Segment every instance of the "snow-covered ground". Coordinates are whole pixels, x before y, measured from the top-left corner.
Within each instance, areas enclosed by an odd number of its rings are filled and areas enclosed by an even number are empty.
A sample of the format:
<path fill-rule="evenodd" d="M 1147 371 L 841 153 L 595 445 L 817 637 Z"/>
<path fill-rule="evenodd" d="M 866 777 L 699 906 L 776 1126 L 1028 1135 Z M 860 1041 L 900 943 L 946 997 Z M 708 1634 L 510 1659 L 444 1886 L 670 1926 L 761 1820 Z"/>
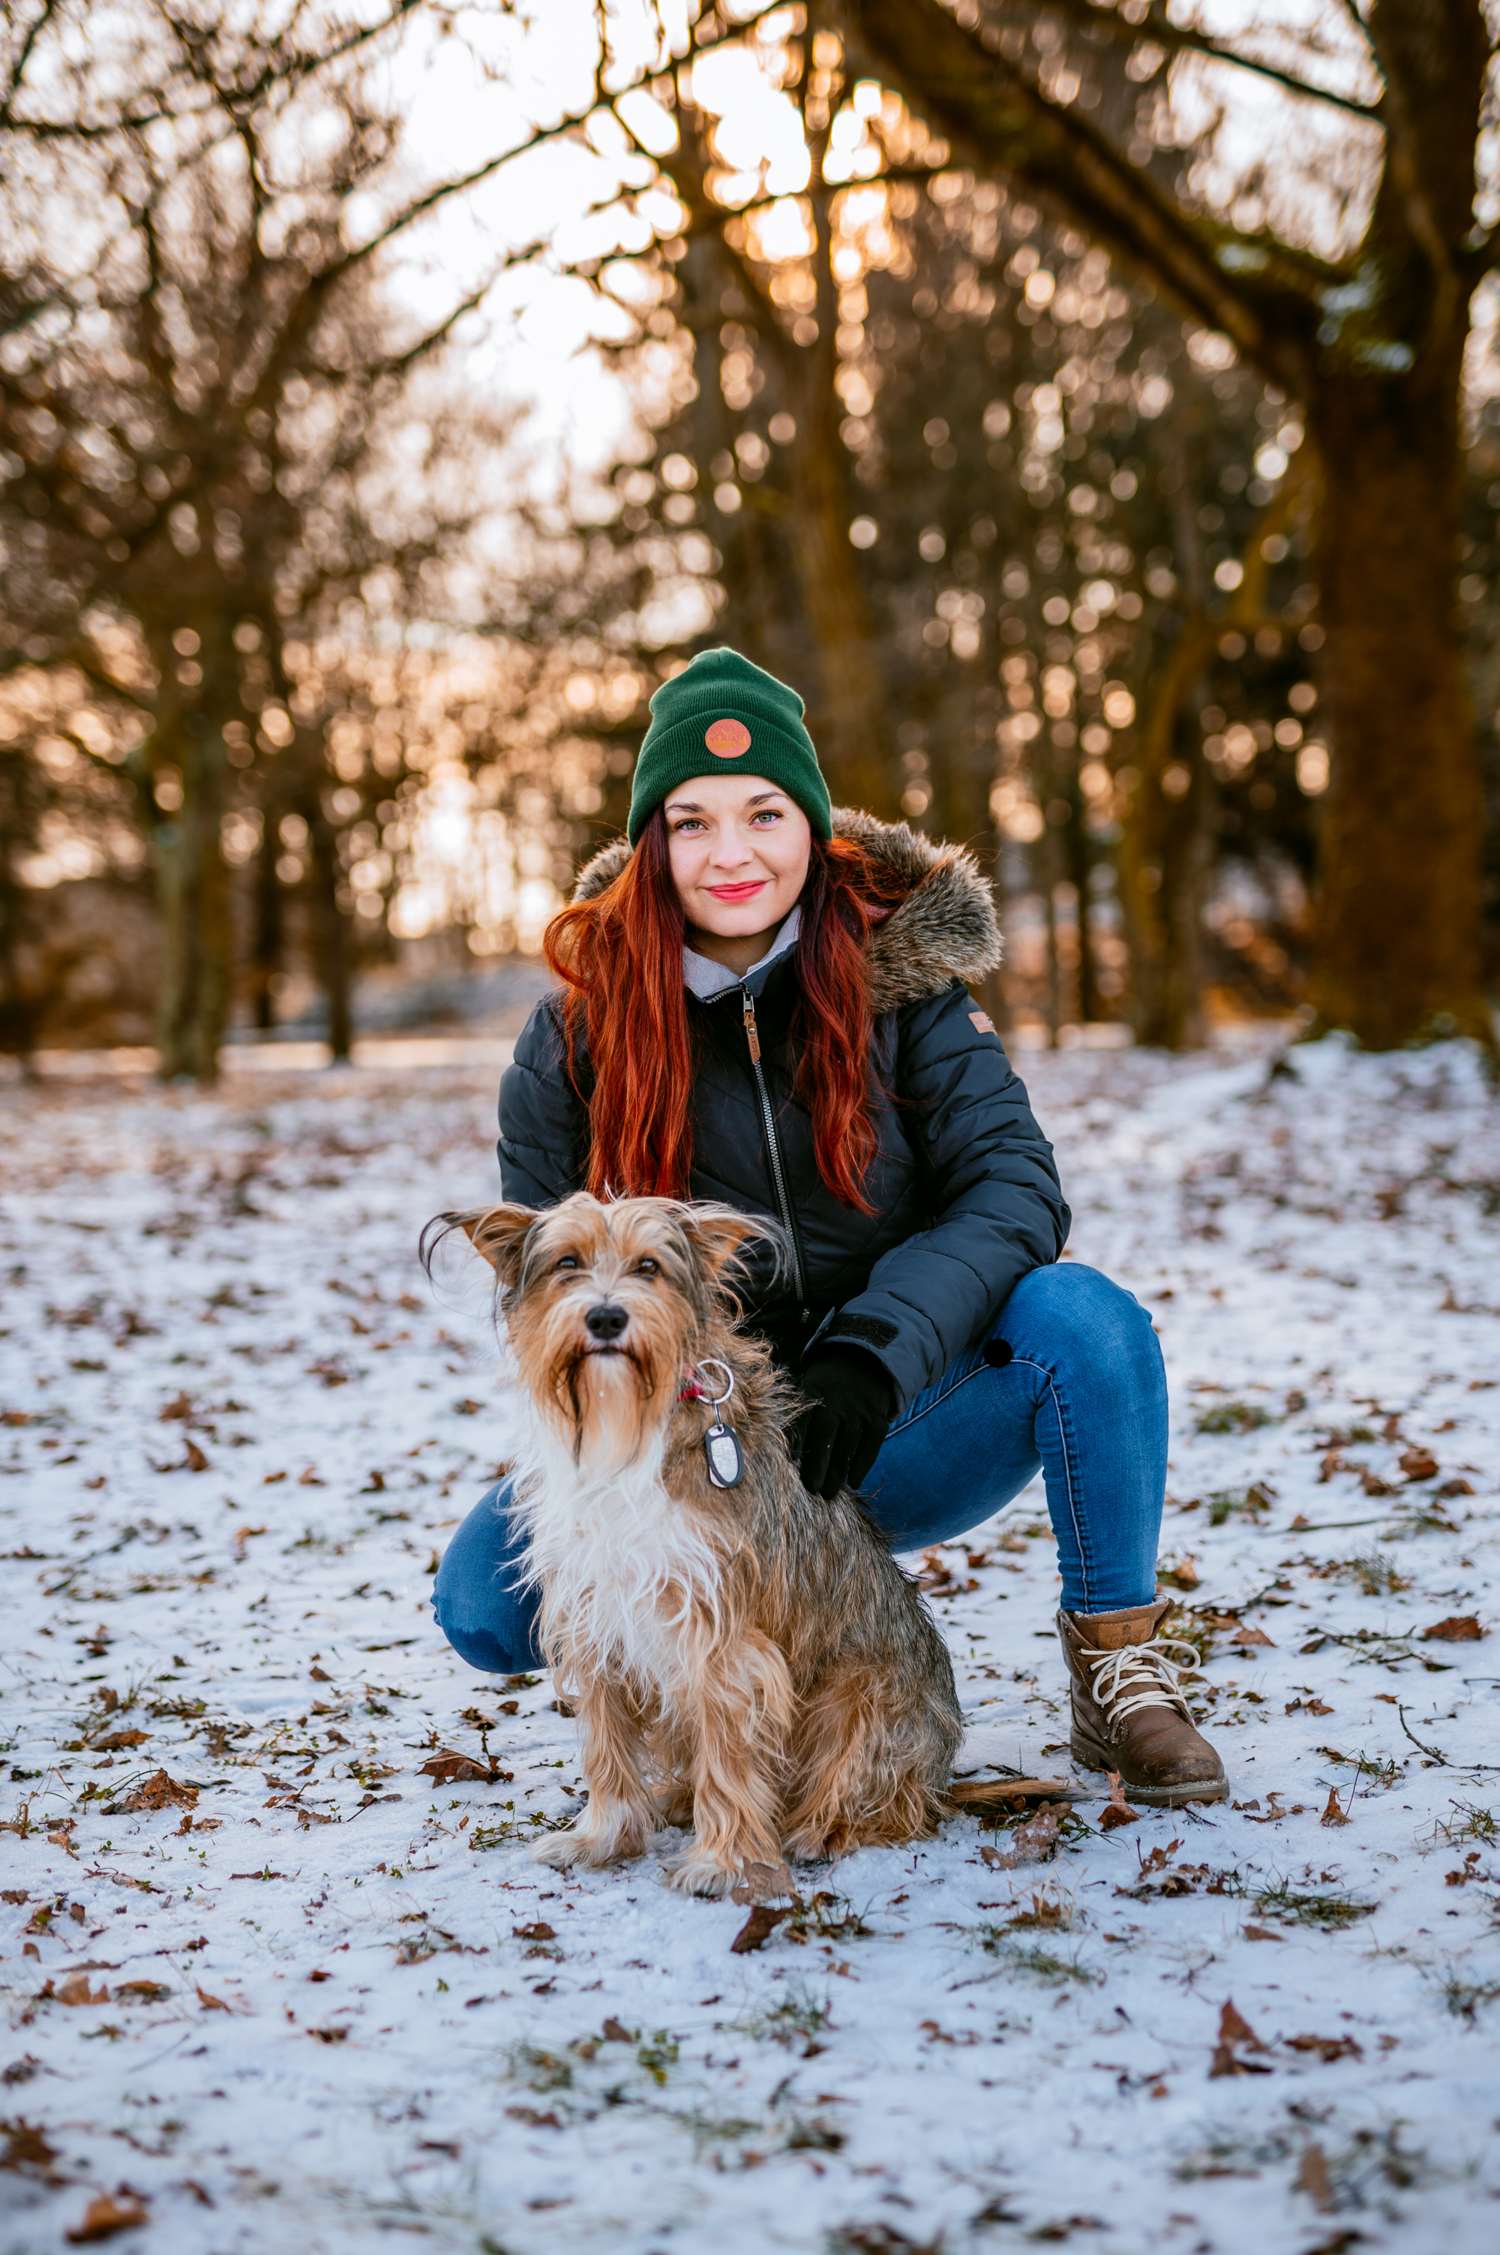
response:
<path fill-rule="evenodd" d="M 1500 1596 L 1500 1111 L 1469 1049 L 1378 1059 L 1319 1043 L 1272 1074 L 1265 1030 L 1187 1060 L 1101 1047 L 1016 1052 L 1076 1214 L 1069 1254 L 1118 1276 L 1154 1311 L 1173 1389 L 1165 1566 L 1207 1657 L 1201 1696 L 1231 1773 L 1233 1805 L 1107 1824 L 1097 1785 L 1057 1829 L 954 1822 L 938 1842 L 807 1874 L 799 1908 L 757 1951 L 731 1949 L 746 1911 L 668 1893 L 654 1863 L 563 1881 L 530 1861 L 527 1840 L 575 1805 L 576 1739 L 546 1680 L 497 1680 L 466 1669 L 432 1625 L 427 1589 L 444 1544 L 507 1450 L 481 1274 L 420 1275 L 415 1239 L 431 1212 L 492 1194 L 495 1047 L 394 1049 L 353 1074 L 238 1069 L 213 1099 L 85 1073 L 0 1092 L 0 1488 L 7 1595 L 0 1689 L 5 2041 L 0 2060 L 0 2251 L 20 2255 L 115 2235 L 123 2248 L 359 2255 L 396 2237 L 456 2251 L 793 2249 L 859 2255 L 1065 2242 L 1100 2251 L 1488 2250 L 1500 2243 Z M 1054 1568 L 1039 1479 L 1005 1516 L 929 1559 L 972 1727 L 968 1759 L 1067 1772 Z"/>

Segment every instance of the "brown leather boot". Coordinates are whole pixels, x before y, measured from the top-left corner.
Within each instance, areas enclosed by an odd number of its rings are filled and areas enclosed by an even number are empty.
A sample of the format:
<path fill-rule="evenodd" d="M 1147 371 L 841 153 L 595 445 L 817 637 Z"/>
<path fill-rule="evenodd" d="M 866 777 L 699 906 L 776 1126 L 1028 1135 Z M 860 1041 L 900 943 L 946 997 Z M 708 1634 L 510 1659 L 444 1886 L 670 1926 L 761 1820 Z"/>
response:
<path fill-rule="evenodd" d="M 1071 1680 L 1071 1755 L 1084 1768 L 1118 1771 L 1129 1799 L 1150 1806 L 1224 1799 L 1229 1791 L 1224 1769 L 1211 1744 L 1196 1730 L 1177 1679 L 1182 1667 L 1198 1664 L 1197 1649 L 1180 1639 L 1158 1637 L 1155 1633 L 1171 1601 L 1164 1598 L 1146 1606 L 1090 1615 L 1058 1611 L 1057 1622 Z M 1173 1663 L 1169 1647 L 1191 1658 Z"/>

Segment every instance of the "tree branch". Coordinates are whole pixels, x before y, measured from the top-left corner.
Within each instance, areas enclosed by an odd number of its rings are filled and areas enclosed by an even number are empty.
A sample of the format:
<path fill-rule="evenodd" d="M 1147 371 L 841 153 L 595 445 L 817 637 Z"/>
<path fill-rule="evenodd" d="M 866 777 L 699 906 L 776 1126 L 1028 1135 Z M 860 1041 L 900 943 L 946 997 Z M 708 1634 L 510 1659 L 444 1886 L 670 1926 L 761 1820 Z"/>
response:
<path fill-rule="evenodd" d="M 688 213 L 689 232 L 709 237 L 735 285 L 743 292 L 759 333 L 773 354 L 786 365 L 796 352 L 773 301 L 749 260 L 726 237 L 723 223 L 737 214 L 713 199 L 708 187 L 708 168 L 702 114 L 681 90 L 679 72 L 674 116 L 678 127 L 678 148 L 662 156 L 649 151 L 615 107 L 616 118 L 632 140 L 666 175 Z"/>
<path fill-rule="evenodd" d="M 1211 220 L 1192 218 L 1142 167 L 1132 164 L 1081 112 L 1051 100 L 1026 73 L 961 23 L 937 0 L 864 0 L 853 25 L 873 75 L 882 77 L 977 167 L 1011 176 L 1092 236 L 1191 318 L 1225 334 L 1247 360 L 1276 382 L 1299 394 L 1308 385 L 1321 285 L 1344 279 L 1342 271 L 1270 237 L 1245 237 Z"/>
<path fill-rule="evenodd" d="M 1369 122 L 1381 121 L 1381 107 L 1303 79 L 1273 63 L 1242 54 L 1193 25 L 1178 25 L 1165 15 L 1160 0 L 1152 0 L 1150 15 L 1139 21 L 1127 19 L 1115 7 L 1096 0 L 1050 0 L 1048 4 L 1075 22 L 1130 48 L 1148 41 L 1171 52 L 1196 55 L 1261 77 L 1297 97 L 1328 104 Z"/>
<path fill-rule="evenodd" d="M 251 109 L 279 86 L 296 86 L 375 40 L 414 11 L 428 5 L 428 0 L 393 0 L 389 12 L 376 22 L 355 26 L 320 52 L 296 54 L 281 60 L 282 41 L 271 51 L 278 59 L 267 61 L 257 76 L 244 85 L 217 90 L 218 100 L 242 111 Z M 0 129 L 26 134 L 38 140 L 100 141 L 120 133 L 137 132 L 169 120 L 178 121 L 210 115 L 217 104 L 213 98 L 204 104 L 175 108 L 164 102 L 108 119 L 92 121 L 15 117 L 10 103 L 0 114 Z M 163 10 L 164 18 L 180 37 L 182 28 Z M 52 0 L 46 15 L 54 13 L 58 0 Z"/>
<path fill-rule="evenodd" d="M 39 12 L 23 33 L 20 47 L 11 69 L 4 99 L 0 106 L 0 126 L 11 118 L 15 101 L 19 97 L 34 48 L 56 12 L 62 0 L 45 0 Z"/>

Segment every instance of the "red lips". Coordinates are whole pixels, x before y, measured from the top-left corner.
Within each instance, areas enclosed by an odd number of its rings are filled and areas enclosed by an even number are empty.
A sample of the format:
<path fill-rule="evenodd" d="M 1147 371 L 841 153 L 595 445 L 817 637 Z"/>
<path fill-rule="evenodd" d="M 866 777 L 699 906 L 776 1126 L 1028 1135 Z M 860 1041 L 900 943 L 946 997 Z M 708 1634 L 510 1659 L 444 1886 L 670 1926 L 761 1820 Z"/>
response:
<path fill-rule="evenodd" d="M 715 886 L 707 888 L 716 897 L 731 901 L 749 897 L 754 892 L 760 889 L 766 880 L 759 880 L 737 885 Z"/>

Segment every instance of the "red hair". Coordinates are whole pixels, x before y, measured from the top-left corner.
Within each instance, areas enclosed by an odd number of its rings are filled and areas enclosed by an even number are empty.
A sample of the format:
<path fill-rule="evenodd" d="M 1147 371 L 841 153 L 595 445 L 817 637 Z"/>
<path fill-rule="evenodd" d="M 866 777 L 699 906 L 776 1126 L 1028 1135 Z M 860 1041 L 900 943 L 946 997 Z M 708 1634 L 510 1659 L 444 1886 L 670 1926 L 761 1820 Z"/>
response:
<path fill-rule="evenodd" d="M 544 958 L 563 986 L 568 1075 L 578 1095 L 577 1044 L 582 1031 L 593 1070 L 587 1188 L 600 1198 L 630 1195 L 688 1196 L 692 1154 L 691 1099 L 694 1071 L 682 962 L 686 920 L 671 872 L 664 813 L 655 807 L 620 874 L 598 894 L 562 907 L 543 933 Z M 811 1114 L 817 1170 L 831 1194 L 868 1215 L 875 1211 L 861 1186 L 878 1144 L 870 1091 L 871 1010 L 866 952 L 870 933 L 911 890 L 911 880 L 843 836 L 824 841 L 814 833 L 795 949 L 799 992 L 790 1029 L 797 1060 L 793 1086 Z"/>

